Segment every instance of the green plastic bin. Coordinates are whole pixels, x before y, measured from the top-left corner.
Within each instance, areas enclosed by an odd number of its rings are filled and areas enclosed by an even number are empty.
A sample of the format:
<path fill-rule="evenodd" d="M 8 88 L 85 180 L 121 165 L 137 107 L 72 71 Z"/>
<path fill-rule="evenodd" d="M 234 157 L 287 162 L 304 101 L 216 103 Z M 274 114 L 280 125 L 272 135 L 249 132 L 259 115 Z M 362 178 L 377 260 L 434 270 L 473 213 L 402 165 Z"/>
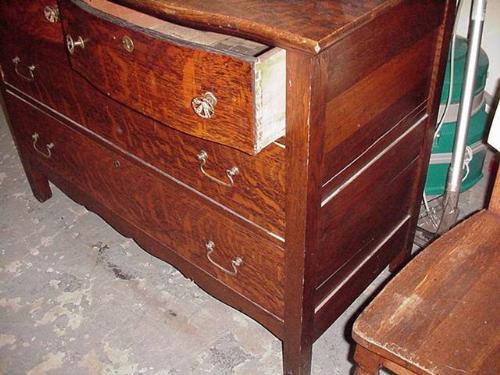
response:
<path fill-rule="evenodd" d="M 442 195 L 445 191 L 449 169 L 450 167 L 452 154 L 450 153 L 432 154 L 425 189 L 426 194 L 430 196 L 437 195 Z M 473 157 L 469 164 L 469 173 L 462 183 L 461 190 L 462 192 L 468 190 L 481 180 L 483 176 L 482 172 L 487 150 L 486 146 L 482 142 L 478 142 L 471 146 Z"/>
<path fill-rule="evenodd" d="M 444 193 L 450 166 L 455 137 L 459 105 L 461 96 L 468 44 L 465 38 L 457 37 L 455 48 L 455 58 L 453 92 L 447 115 L 438 135 L 434 140 L 430 164 L 425 187 L 426 195 L 440 195 Z M 461 190 L 466 191 L 475 185 L 482 177 L 482 170 L 486 153 L 486 148 L 482 142 L 485 135 L 487 117 L 483 95 L 489 66 L 489 59 L 485 52 L 481 49 L 478 66 L 474 94 L 474 106 L 467 141 L 467 145 L 473 149 L 473 157 L 469 164 L 469 172 L 462 184 Z M 451 70 L 451 56 L 450 54 L 441 97 L 440 119 L 447 103 L 450 86 Z"/>

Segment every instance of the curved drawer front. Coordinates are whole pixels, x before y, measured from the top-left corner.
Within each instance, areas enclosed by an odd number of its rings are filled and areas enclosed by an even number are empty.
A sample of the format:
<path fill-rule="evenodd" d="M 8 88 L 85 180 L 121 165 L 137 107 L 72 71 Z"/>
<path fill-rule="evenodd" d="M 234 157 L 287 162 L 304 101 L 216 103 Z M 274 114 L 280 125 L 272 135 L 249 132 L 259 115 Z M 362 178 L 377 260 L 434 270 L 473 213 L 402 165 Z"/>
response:
<path fill-rule="evenodd" d="M 152 173 L 91 140 L 32 107 L 8 95 L 6 99 L 10 112 L 15 114 L 14 129 L 24 153 L 29 155 L 33 163 L 63 178 L 75 187 L 90 194 L 94 199 L 120 217 L 163 244 L 173 249 L 180 255 L 224 284 L 278 317 L 283 317 L 283 269 L 284 255 L 283 250 L 261 232 L 250 228 L 222 210 L 208 203 L 181 185 Z"/>
<path fill-rule="evenodd" d="M 3 69 L 5 82 L 57 111 L 123 150 L 132 154 L 151 165 L 178 179 L 270 232 L 280 237 L 284 237 L 284 196 L 285 166 L 283 146 L 272 144 L 257 155 L 252 156 L 229 147 L 188 135 L 165 126 L 124 106 L 101 93 L 67 65 L 59 63 L 64 56 L 58 45 L 43 43 L 40 48 L 24 43 L 17 45 L 2 34 L 3 53 L 0 57 Z M 12 60 L 17 56 L 20 60 L 16 65 Z M 206 158 L 199 158 L 203 153 Z M 30 66 L 36 67 L 32 72 Z M 18 40 L 23 40 L 19 34 Z"/>
<path fill-rule="evenodd" d="M 61 7 L 68 51 L 72 67 L 104 93 L 134 109 L 166 125 L 194 136 L 230 146 L 250 154 L 255 154 L 272 142 L 284 135 L 285 93 L 285 51 L 277 49 L 256 48 L 256 56 L 194 42 L 186 41 L 162 31 L 161 26 L 154 29 L 132 24 L 121 19 L 100 11 L 79 0 L 62 0 Z"/>

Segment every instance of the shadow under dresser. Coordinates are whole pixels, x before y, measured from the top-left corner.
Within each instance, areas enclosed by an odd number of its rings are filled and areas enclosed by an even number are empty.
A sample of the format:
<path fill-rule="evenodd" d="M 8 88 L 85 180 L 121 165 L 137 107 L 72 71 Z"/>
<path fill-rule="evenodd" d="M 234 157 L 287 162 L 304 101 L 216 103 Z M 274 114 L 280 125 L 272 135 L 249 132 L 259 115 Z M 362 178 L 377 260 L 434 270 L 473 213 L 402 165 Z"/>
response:
<path fill-rule="evenodd" d="M 214 0 L 209 2 L 153 0 L 5 0 L 0 3 L 0 61 L 3 104 L 33 194 L 41 203 L 51 197 L 49 181 L 103 218 L 150 253 L 170 263 L 211 294 L 260 322 L 283 342 L 284 374 L 310 374 L 312 344 L 388 264 L 394 272 L 409 258 L 432 141 L 455 7 L 454 1 L 367 0 L 359 1 Z"/>

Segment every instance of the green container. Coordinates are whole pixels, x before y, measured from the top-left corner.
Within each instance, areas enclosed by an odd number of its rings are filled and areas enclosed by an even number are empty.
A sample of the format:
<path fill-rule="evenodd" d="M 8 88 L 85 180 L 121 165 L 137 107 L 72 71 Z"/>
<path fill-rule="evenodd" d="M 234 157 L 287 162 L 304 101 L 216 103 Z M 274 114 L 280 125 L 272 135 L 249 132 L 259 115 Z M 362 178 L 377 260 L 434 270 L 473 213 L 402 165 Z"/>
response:
<path fill-rule="evenodd" d="M 438 136 L 434 140 L 432 151 L 433 154 L 440 153 L 450 153 L 453 151 L 456 129 L 456 122 L 449 123 L 444 123 L 442 126 Z M 467 140 L 467 144 L 470 145 L 483 140 L 485 134 L 488 115 L 485 110 L 485 104 L 482 104 L 480 110 L 473 115 L 471 119 Z"/>
<path fill-rule="evenodd" d="M 452 153 L 447 153 L 445 154 L 433 154 L 431 157 L 431 161 L 428 172 L 425 188 L 425 193 L 430 196 L 444 194 L 451 162 Z M 479 142 L 471 146 L 473 153 L 473 157 L 469 164 L 469 172 L 466 178 L 462 183 L 461 190 L 462 192 L 468 190 L 481 180 L 483 176 L 482 172 L 487 149 L 483 143 Z"/>
<path fill-rule="evenodd" d="M 468 45 L 467 40 L 461 37 L 457 37 L 455 45 L 454 74 L 453 90 L 451 100 L 451 104 L 448 110 L 447 115 L 438 135 L 435 139 L 432 150 L 431 161 L 426 179 L 425 191 L 427 195 L 442 195 L 445 191 L 455 138 L 458 109 L 461 97 Z M 468 166 L 469 170 L 468 175 L 462 183 L 461 191 L 466 191 L 475 185 L 482 177 L 482 171 L 487 149 L 482 142 L 486 131 L 487 117 L 483 96 L 489 65 L 489 59 L 485 52 L 481 50 L 478 64 L 474 94 L 474 107 L 467 139 L 467 145 L 473 149 L 473 157 Z M 441 110 L 443 111 L 447 102 L 450 88 L 451 68 L 451 55 L 450 53 L 441 98 Z"/>
<path fill-rule="evenodd" d="M 454 80 L 453 87 L 453 91 L 451 103 L 459 103 L 460 101 L 463 82 L 467 51 L 468 49 L 468 43 L 466 39 L 462 37 L 457 37 L 455 44 Z M 480 94 L 485 88 L 489 64 L 489 60 L 487 55 L 481 48 L 478 64 L 475 89 L 474 91 L 474 95 Z M 443 87 L 441 99 L 441 104 L 445 104 L 447 103 L 450 86 L 451 66 L 451 54 L 450 54 Z"/>

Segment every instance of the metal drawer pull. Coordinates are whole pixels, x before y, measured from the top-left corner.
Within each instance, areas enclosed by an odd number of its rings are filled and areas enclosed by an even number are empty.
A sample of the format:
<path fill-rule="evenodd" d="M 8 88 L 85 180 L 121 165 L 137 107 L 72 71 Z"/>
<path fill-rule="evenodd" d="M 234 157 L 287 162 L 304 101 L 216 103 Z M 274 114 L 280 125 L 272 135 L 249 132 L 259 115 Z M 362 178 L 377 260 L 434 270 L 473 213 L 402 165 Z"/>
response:
<path fill-rule="evenodd" d="M 57 6 L 58 5 L 46 5 L 44 9 L 44 16 L 47 21 L 51 23 L 55 23 L 59 22 L 60 16 L 59 10 Z"/>
<path fill-rule="evenodd" d="M 68 34 L 67 36 L 66 34 L 66 45 L 69 52 L 72 56 L 74 54 L 76 47 L 79 47 L 83 49 L 85 48 L 85 42 L 81 36 L 80 35 L 76 41 L 72 38 L 72 36 Z"/>
<path fill-rule="evenodd" d="M 231 261 L 232 269 L 233 270 L 229 270 L 220 265 L 211 258 L 212 253 L 215 251 L 215 243 L 210 240 L 206 243 L 206 247 L 207 251 L 206 255 L 209 261 L 215 266 L 222 271 L 232 276 L 236 276 L 238 273 L 238 268 L 243 264 L 243 260 L 240 256 L 235 258 Z"/>
<path fill-rule="evenodd" d="M 204 168 L 208 160 L 208 155 L 206 151 L 203 150 L 196 156 L 200 163 L 200 169 L 203 174 L 210 179 L 215 182 L 226 187 L 230 187 L 234 186 L 234 181 L 233 177 L 234 177 L 240 173 L 239 168 L 235 166 L 231 168 L 226 170 L 226 174 L 230 182 L 225 182 L 217 178 L 212 176 L 206 172 Z"/>
<path fill-rule="evenodd" d="M 16 74 L 23 79 L 27 81 L 34 81 L 35 78 L 34 73 L 35 69 L 36 69 L 35 65 L 26 66 L 27 70 L 27 74 L 22 73 L 20 70 L 19 66 L 21 62 L 21 59 L 17 56 L 11 61 L 14 63 L 15 69 Z"/>
<path fill-rule="evenodd" d="M 130 53 L 131 53 L 134 51 L 135 47 L 133 40 L 128 36 L 124 36 L 122 39 L 122 45 L 125 50 Z"/>
<path fill-rule="evenodd" d="M 202 96 L 194 98 L 192 101 L 192 106 L 195 113 L 202 118 L 207 119 L 212 118 L 215 114 L 215 107 L 217 103 L 217 99 L 214 94 L 210 92 L 205 92 Z"/>
<path fill-rule="evenodd" d="M 46 148 L 46 152 L 43 151 L 38 148 L 37 143 L 39 139 L 39 135 L 38 133 L 34 133 L 32 136 L 33 142 L 33 147 L 39 154 L 48 159 L 51 158 L 52 154 L 52 150 L 55 146 L 54 143 L 50 143 L 45 146 Z"/>

